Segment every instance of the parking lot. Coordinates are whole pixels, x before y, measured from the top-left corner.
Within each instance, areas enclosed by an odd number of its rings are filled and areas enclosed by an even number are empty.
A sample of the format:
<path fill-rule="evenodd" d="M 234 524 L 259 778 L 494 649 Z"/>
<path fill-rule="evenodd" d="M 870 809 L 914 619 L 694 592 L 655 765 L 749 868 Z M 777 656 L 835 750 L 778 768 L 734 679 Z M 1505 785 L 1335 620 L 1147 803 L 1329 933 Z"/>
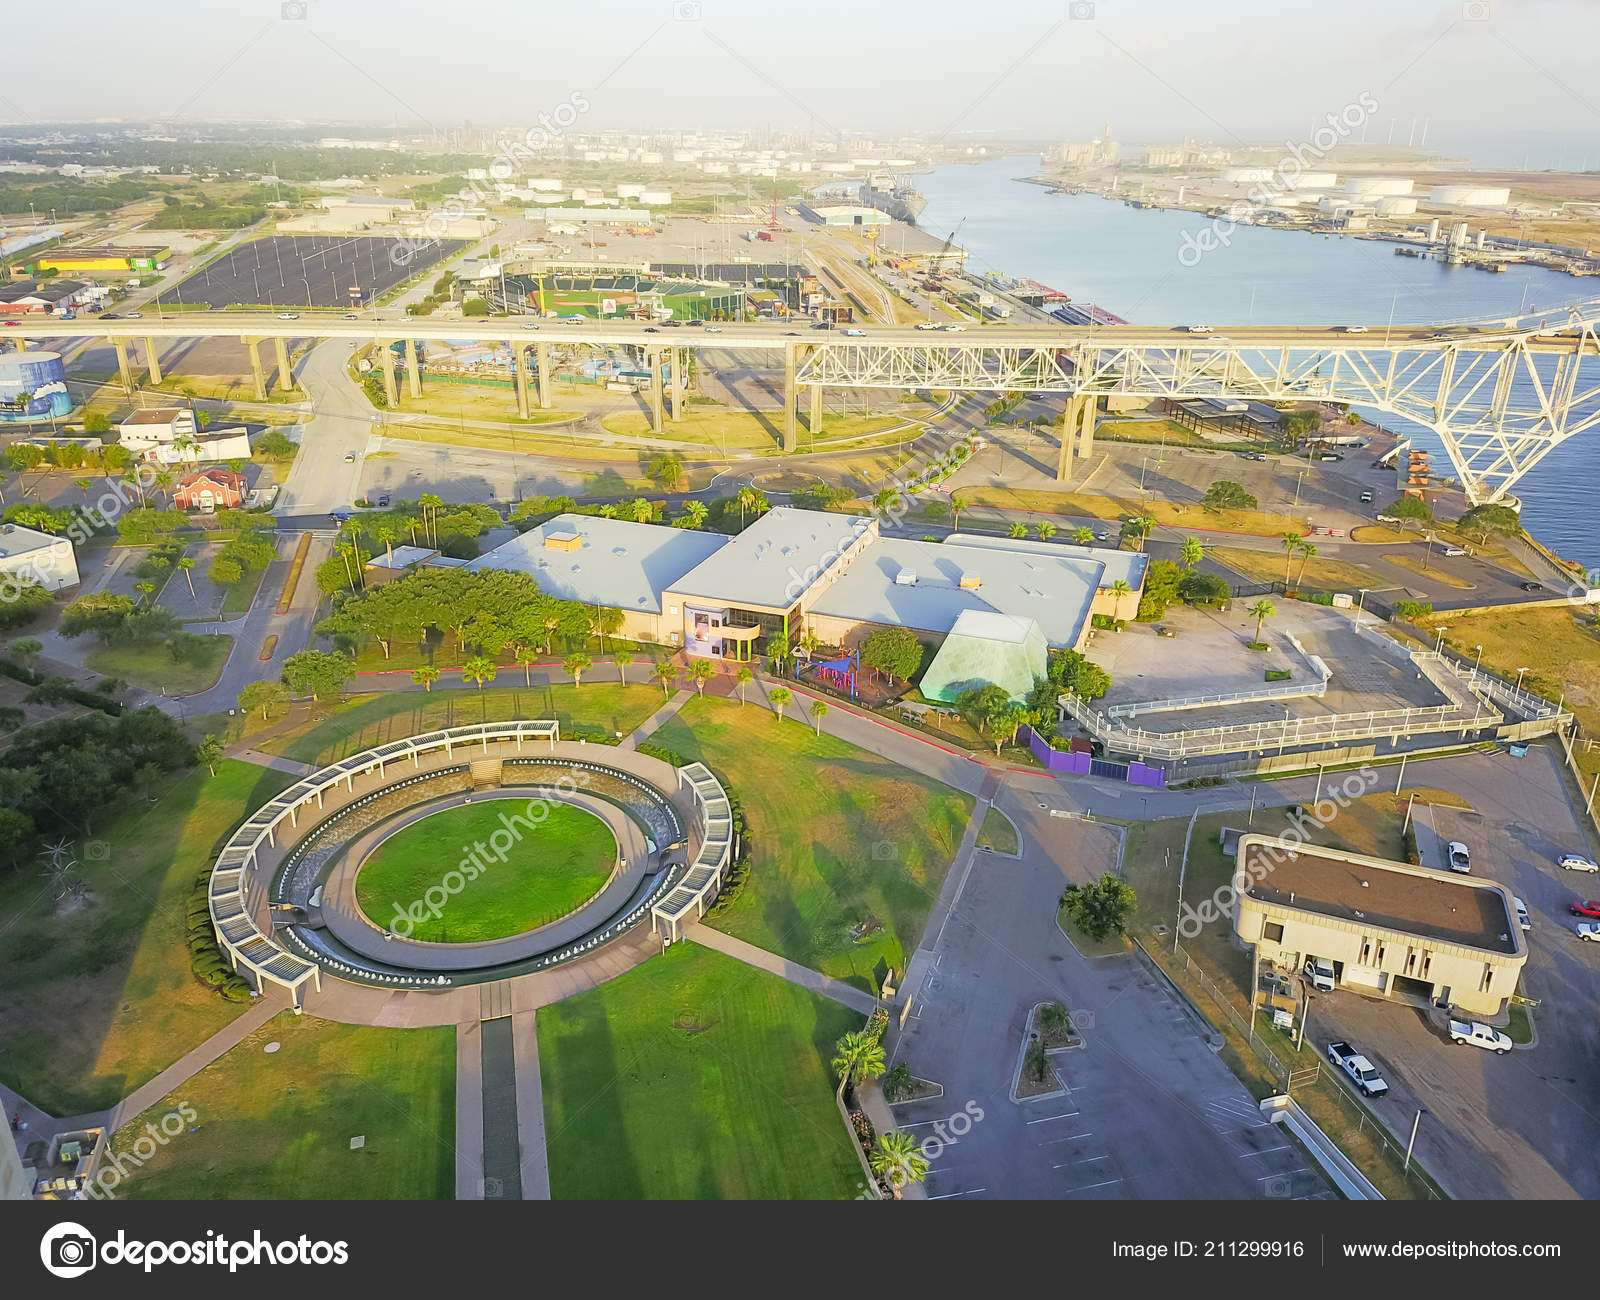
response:
<path fill-rule="evenodd" d="M 1264 1122 L 1253 1099 L 1222 1062 L 1185 1006 L 1132 955 L 1085 959 L 1055 927 L 1055 900 L 1067 880 L 1085 881 L 1116 863 L 1116 829 L 1052 817 L 1031 799 L 1002 790 L 996 802 L 1018 824 L 1024 851 L 1020 860 L 979 853 L 934 948 L 935 960 L 893 1053 L 917 1075 L 943 1084 L 943 1096 L 895 1107 L 898 1122 L 921 1140 L 972 1101 L 985 1117 L 933 1158 L 926 1186 L 929 1199 L 1121 1199 L 1170 1198 L 1283 1199 L 1332 1195 L 1320 1174 L 1282 1130 Z M 1086 1046 L 1053 1055 L 1063 1093 L 1016 1104 L 1009 1096 L 1029 1009 L 1050 998 L 1068 1005 Z"/>
<path fill-rule="evenodd" d="M 1530 1012 L 1535 1041 L 1504 1056 L 1450 1042 L 1441 1013 L 1343 990 L 1315 999 L 1310 1031 L 1318 1040 L 1345 1037 L 1376 1062 L 1392 1091 L 1371 1105 L 1403 1143 L 1419 1108 L 1417 1156 L 1453 1197 L 1600 1198 L 1600 1028 L 1594 1011 L 1600 1003 L 1600 945 L 1579 942 L 1568 906 L 1575 899 L 1600 897 L 1596 876 L 1562 871 L 1555 863 L 1561 852 L 1588 852 L 1588 841 L 1561 777 L 1559 756 L 1550 745 L 1538 745 L 1521 761 L 1502 754 L 1493 761 L 1493 777 L 1458 790 L 1474 804 L 1473 811 L 1418 805 L 1418 851 L 1425 865 L 1442 866 L 1445 844 L 1456 839 L 1469 846 L 1473 875 L 1500 883 L 1527 904 L 1533 929 L 1524 936 L 1529 952 L 1520 990 L 1539 1004 Z"/>
<path fill-rule="evenodd" d="M 321 235 L 274 236 L 243 244 L 170 290 L 163 290 L 163 300 L 181 303 L 205 303 L 216 310 L 234 304 L 285 308 L 344 307 L 378 298 L 404 280 L 464 247 L 467 241 L 447 240 L 406 249 L 412 255 L 404 263 L 390 258 L 396 239 Z"/>

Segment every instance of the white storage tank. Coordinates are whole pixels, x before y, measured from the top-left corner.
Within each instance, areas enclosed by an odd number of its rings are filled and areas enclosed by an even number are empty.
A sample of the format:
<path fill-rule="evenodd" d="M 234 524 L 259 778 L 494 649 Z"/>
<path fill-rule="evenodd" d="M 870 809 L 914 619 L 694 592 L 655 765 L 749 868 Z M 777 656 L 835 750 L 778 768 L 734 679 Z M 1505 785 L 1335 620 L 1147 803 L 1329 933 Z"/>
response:
<path fill-rule="evenodd" d="M 1413 197 L 1391 196 L 1382 196 L 1377 199 L 1376 210 L 1379 215 L 1386 216 L 1402 216 L 1415 214 L 1417 210 L 1417 199 Z"/>
<path fill-rule="evenodd" d="M 1344 187 L 1346 194 L 1368 198 L 1374 198 L 1382 196 L 1405 196 L 1413 194 L 1414 184 L 1411 178 L 1387 176 L 1350 177 Z"/>
<path fill-rule="evenodd" d="M 1459 185 L 1432 186 L 1430 193 L 1431 201 L 1439 204 L 1457 206 L 1488 207 L 1505 206 L 1509 201 L 1509 187 Z"/>

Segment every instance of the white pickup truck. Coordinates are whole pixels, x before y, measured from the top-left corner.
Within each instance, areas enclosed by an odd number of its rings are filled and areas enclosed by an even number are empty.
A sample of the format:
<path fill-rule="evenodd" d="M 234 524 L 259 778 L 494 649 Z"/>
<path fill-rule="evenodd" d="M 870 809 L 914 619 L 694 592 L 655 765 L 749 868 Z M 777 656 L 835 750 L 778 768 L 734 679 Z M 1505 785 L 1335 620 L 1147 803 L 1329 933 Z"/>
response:
<path fill-rule="evenodd" d="M 1469 1043 L 1502 1054 L 1510 1051 L 1513 1046 L 1512 1040 L 1506 1035 L 1483 1023 L 1462 1021 L 1452 1019 L 1449 1023 L 1450 1038 L 1457 1043 Z"/>
<path fill-rule="evenodd" d="M 1330 1060 L 1342 1069 L 1356 1086 L 1368 1097 L 1382 1096 L 1388 1092 L 1388 1086 L 1371 1062 L 1345 1041 L 1336 1041 L 1328 1044 L 1327 1053 Z"/>

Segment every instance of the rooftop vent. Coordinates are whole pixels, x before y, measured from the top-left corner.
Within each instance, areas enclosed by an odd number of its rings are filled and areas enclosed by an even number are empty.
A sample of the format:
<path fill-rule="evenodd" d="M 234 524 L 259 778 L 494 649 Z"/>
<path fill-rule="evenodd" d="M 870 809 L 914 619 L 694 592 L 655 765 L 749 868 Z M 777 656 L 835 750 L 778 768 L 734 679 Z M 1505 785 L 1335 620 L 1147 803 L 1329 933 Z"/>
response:
<path fill-rule="evenodd" d="M 545 549 L 565 551 L 573 551 L 579 549 L 581 542 L 581 536 L 578 532 L 569 530 L 546 532 L 544 539 Z"/>
<path fill-rule="evenodd" d="M 962 589 L 978 589 L 981 585 L 981 575 L 975 571 L 964 571 L 960 576 L 959 584 Z"/>
<path fill-rule="evenodd" d="M 901 586 L 917 586 L 917 574 L 915 570 L 910 568 L 901 568 L 895 577 L 895 584 Z"/>

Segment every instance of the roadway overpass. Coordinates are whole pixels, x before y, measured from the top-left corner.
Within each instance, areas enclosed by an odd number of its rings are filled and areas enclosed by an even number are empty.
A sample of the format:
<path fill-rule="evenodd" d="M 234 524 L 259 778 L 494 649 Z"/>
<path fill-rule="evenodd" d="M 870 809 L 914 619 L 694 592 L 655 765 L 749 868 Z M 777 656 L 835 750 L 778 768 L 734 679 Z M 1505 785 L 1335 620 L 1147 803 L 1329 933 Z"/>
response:
<path fill-rule="evenodd" d="M 305 336 L 413 346 L 407 377 L 413 396 L 421 392 L 414 343 L 468 338 L 506 343 L 513 353 L 518 410 L 526 416 L 532 400 L 550 407 L 549 345 L 638 348 L 658 381 L 652 384 L 652 423 L 681 418 L 683 364 L 671 365 L 671 394 L 660 381 L 667 363 L 693 351 L 762 349 L 781 353 L 784 376 L 784 448 L 797 447 L 797 404 L 803 390 L 817 415 L 824 387 L 1061 393 L 1066 400 L 1059 474 L 1065 478 L 1072 457 L 1092 452 L 1095 405 L 1101 396 L 1318 400 L 1374 407 L 1420 423 L 1437 433 L 1472 502 L 1499 500 L 1553 447 L 1600 424 L 1600 300 L 1552 314 L 1440 325 L 1362 326 L 1225 326 L 1205 331 L 1134 325 L 1048 326 L 989 324 L 960 330 L 878 325 L 861 331 L 814 330 L 789 322 L 667 327 L 630 322 L 481 318 L 446 322 L 370 315 L 357 319 L 308 314 L 195 313 L 136 320 L 20 319 L 0 332 L 24 347 L 57 339 L 102 339 L 115 346 L 124 387 L 134 386 L 130 344 L 141 344 L 153 379 L 160 382 L 157 339 L 235 336 L 245 346 L 260 398 L 266 397 L 259 343 L 273 339 L 281 386 L 293 386 L 286 343 Z M 399 395 L 392 352 L 384 345 L 378 355 L 391 405 Z M 526 362 L 530 347 L 538 359 L 532 377 Z"/>

